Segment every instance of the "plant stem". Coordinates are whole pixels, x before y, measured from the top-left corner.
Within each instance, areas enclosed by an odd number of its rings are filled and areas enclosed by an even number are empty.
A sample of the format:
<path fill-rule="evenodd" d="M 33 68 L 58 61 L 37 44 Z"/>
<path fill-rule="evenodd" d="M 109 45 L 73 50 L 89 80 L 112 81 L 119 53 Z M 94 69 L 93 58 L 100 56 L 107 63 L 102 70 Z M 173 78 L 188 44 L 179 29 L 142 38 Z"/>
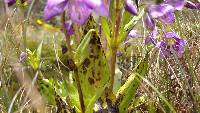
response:
<path fill-rule="evenodd" d="M 73 58 L 73 54 L 72 49 L 70 43 L 70 38 L 69 40 L 70 37 L 67 32 L 68 32 L 65 27 L 65 20 L 66 22 L 65 17 L 65 11 L 62 15 L 62 19 L 61 20 L 62 24 L 62 28 L 64 32 L 66 40 L 66 44 L 68 51 L 67 51 L 70 56 L 72 55 L 72 60 Z"/>
<path fill-rule="evenodd" d="M 32 10 L 35 2 L 36 2 L 36 0 L 32 0 L 32 1 L 28 10 L 27 16 L 26 16 L 28 23 L 29 21 L 29 20 L 31 13 Z"/>
<path fill-rule="evenodd" d="M 24 7 L 20 10 L 22 10 L 23 17 L 22 30 L 23 45 L 23 50 L 26 51 L 27 45 L 27 33 L 26 35 L 27 31 L 27 25 L 29 22 L 30 15 L 34 4 L 35 2 L 35 0 L 33 0 L 31 3 L 31 4 L 28 10 L 27 16 L 26 16 Z"/>
<path fill-rule="evenodd" d="M 115 71 L 116 57 L 118 46 L 117 42 L 118 42 L 119 31 L 120 27 L 122 12 L 122 0 L 116 0 L 115 4 L 116 6 L 115 5 L 115 10 L 114 19 L 112 27 L 113 35 L 113 40 L 111 46 L 112 52 L 110 66 L 111 74 L 110 87 L 109 89 L 112 93 L 113 91 L 114 79 L 115 75 Z"/>
<path fill-rule="evenodd" d="M 26 20 L 24 8 L 22 8 L 23 19 L 22 22 L 22 31 L 23 45 L 23 51 L 26 51 L 27 45 L 27 40 L 26 36 L 27 28 L 25 18 Z"/>
<path fill-rule="evenodd" d="M 77 83 L 77 85 L 79 97 L 80 104 L 81 108 L 81 112 L 84 113 L 85 113 L 85 107 L 84 102 L 83 95 L 81 87 L 80 80 L 78 74 L 78 69 L 76 69 L 75 72 L 75 79 Z"/>
<path fill-rule="evenodd" d="M 62 28 L 64 32 L 66 40 L 67 45 L 66 45 L 68 50 L 67 52 L 67 56 L 68 56 L 70 60 L 71 58 L 73 65 L 74 69 L 72 70 L 74 70 L 75 78 L 77 85 L 79 97 L 80 104 L 81 108 L 81 112 L 84 113 L 85 113 L 85 108 L 83 94 L 81 87 L 81 85 L 78 73 L 78 69 L 73 59 L 74 59 L 73 56 L 74 56 L 72 50 L 70 43 L 70 36 L 69 36 L 65 27 L 65 11 L 62 15 L 62 19 L 61 20 L 62 24 Z"/>

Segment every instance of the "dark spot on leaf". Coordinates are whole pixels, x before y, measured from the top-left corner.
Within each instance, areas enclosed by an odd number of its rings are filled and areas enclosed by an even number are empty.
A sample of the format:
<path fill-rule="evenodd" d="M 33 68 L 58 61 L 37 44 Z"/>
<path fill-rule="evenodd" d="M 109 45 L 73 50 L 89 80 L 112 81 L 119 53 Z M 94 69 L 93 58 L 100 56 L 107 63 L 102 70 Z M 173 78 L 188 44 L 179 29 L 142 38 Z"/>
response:
<path fill-rule="evenodd" d="M 96 75 L 95 74 L 95 71 L 93 69 L 92 71 L 92 76 Z"/>
<path fill-rule="evenodd" d="M 100 76 L 100 72 L 98 72 L 97 75 Z"/>
<path fill-rule="evenodd" d="M 86 58 L 83 63 L 83 65 L 86 69 L 89 65 L 90 63 L 90 60 L 87 58 Z"/>
<path fill-rule="evenodd" d="M 94 79 L 90 77 L 89 76 L 88 81 L 92 86 L 95 82 Z"/>
<path fill-rule="evenodd" d="M 94 56 L 90 54 L 89 56 L 90 58 L 94 58 Z"/>
<path fill-rule="evenodd" d="M 87 72 L 87 70 L 83 65 L 82 69 L 82 73 L 86 74 Z"/>
<path fill-rule="evenodd" d="M 90 51 L 92 53 L 94 53 L 94 49 L 92 47 Z"/>
<path fill-rule="evenodd" d="M 98 43 L 97 47 L 99 51 L 101 48 L 101 47 Z"/>
<path fill-rule="evenodd" d="M 101 66 L 101 61 L 99 61 L 98 66 Z"/>
<path fill-rule="evenodd" d="M 95 80 L 98 81 L 102 80 L 101 79 L 101 77 L 99 77 Z"/>
<path fill-rule="evenodd" d="M 90 41 L 90 43 L 95 45 L 96 43 L 96 39 L 94 38 L 93 37 Z"/>
<path fill-rule="evenodd" d="M 72 71 L 76 69 L 76 66 L 72 59 L 68 59 L 66 62 L 66 66 L 68 67 L 70 71 Z"/>
<path fill-rule="evenodd" d="M 88 30 L 85 30 L 83 32 L 85 36 L 87 34 Z"/>
<path fill-rule="evenodd" d="M 137 66 L 137 69 L 140 69 L 140 66 Z"/>

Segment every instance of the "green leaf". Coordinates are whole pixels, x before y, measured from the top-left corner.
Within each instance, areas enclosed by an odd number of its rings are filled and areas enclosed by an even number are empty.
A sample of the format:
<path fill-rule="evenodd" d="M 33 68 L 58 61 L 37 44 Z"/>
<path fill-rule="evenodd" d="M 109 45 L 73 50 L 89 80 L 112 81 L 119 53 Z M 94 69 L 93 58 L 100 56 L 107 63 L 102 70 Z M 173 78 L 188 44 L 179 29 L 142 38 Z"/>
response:
<path fill-rule="evenodd" d="M 93 113 L 93 109 L 94 105 L 97 100 L 102 94 L 105 88 L 106 87 L 109 80 L 109 67 L 107 63 L 107 60 L 103 52 L 98 51 L 94 50 L 95 51 L 98 53 L 99 53 L 98 58 L 94 58 L 96 57 L 91 58 L 88 56 L 80 66 L 78 69 L 79 70 L 79 74 L 81 85 L 82 90 L 84 98 L 84 102 L 86 109 L 86 113 Z"/>
<path fill-rule="evenodd" d="M 106 40 L 108 44 L 109 48 L 111 44 L 111 40 L 110 35 L 111 37 L 110 32 L 110 27 L 108 23 L 108 20 L 104 17 L 102 17 L 101 20 L 102 29 L 104 34 L 106 38 Z"/>
<path fill-rule="evenodd" d="M 144 12 L 145 14 L 144 8 L 141 8 L 138 16 L 134 16 L 128 23 L 125 23 L 128 19 L 126 18 L 124 18 L 124 24 L 125 24 L 120 30 L 120 34 L 118 42 L 119 44 L 123 42 L 126 38 L 128 33 L 129 33 L 129 31 L 133 29 L 133 27 L 137 24 L 140 19 L 141 21 L 142 16 L 143 18 Z M 126 14 L 128 18 L 128 16 L 130 15 Z"/>
<path fill-rule="evenodd" d="M 132 100 L 133 99 L 135 98 L 135 94 L 142 81 L 140 80 L 142 79 L 138 79 L 140 78 L 136 76 L 137 73 L 141 75 L 141 76 L 145 76 L 147 72 L 148 68 L 148 55 L 149 57 L 148 53 L 145 57 L 135 69 L 134 71 L 129 77 L 125 83 L 119 90 L 117 93 L 117 98 L 119 101 L 119 109 L 120 113 L 127 113 L 128 111 L 128 107 L 129 107 Z"/>
<path fill-rule="evenodd" d="M 28 54 L 27 61 L 30 66 L 34 69 L 36 70 L 39 66 L 39 63 L 37 62 L 39 62 L 35 53 L 35 51 L 32 52 L 31 50 L 27 49 L 26 50 Z"/>
<path fill-rule="evenodd" d="M 37 59 L 40 60 L 41 58 L 41 54 L 42 52 L 43 40 L 38 47 L 37 50 Z"/>
<path fill-rule="evenodd" d="M 138 16 L 134 16 L 130 21 L 129 23 L 125 25 L 124 30 L 129 30 L 130 29 L 137 24 L 137 23 L 143 16 L 145 12 L 143 7 L 140 11 Z"/>
<path fill-rule="evenodd" d="M 42 94 L 46 97 L 49 103 L 49 104 L 56 105 L 54 93 L 54 83 L 53 79 L 42 79 L 37 81 L 39 82 Z"/>
<path fill-rule="evenodd" d="M 132 108 L 134 109 L 135 108 L 147 102 L 145 101 L 148 99 L 147 96 L 143 96 L 145 95 L 137 97 L 133 100 L 131 107 Z"/>
<path fill-rule="evenodd" d="M 101 40 L 98 34 L 98 32 L 93 32 L 96 27 L 96 23 L 92 16 L 90 16 L 88 22 L 87 22 L 85 27 L 83 27 L 84 32 L 87 31 L 89 31 L 88 32 L 83 41 L 81 45 L 78 47 L 76 55 L 76 59 L 77 57 L 78 59 L 76 63 L 78 68 L 78 72 L 76 76 L 78 75 L 80 82 L 81 88 L 83 95 L 84 102 L 85 108 L 85 113 L 93 113 L 93 110 L 95 103 L 99 98 L 102 94 L 109 81 L 110 74 L 109 69 L 109 68 L 106 57 L 101 44 Z"/>
<path fill-rule="evenodd" d="M 84 52 L 88 50 L 89 46 L 88 46 L 90 41 L 92 32 L 96 32 L 95 31 L 94 29 L 90 29 L 81 42 L 76 51 L 75 58 L 76 61 L 74 62 L 79 63 L 76 65 L 80 65 L 85 58 L 88 54 L 87 53 L 89 52 Z"/>
<path fill-rule="evenodd" d="M 114 83 L 113 88 L 113 92 L 115 95 L 121 86 L 121 81 L 122 73 L 119 68 L 120 67 L 116 66 L 115 72 Z"/>
<path fill-rule="evenodd" d="M 37 70 L 39 68 L 41 57 L 42 50 L 43 40 L 38 47 L 36 52 L 36 50 L 35 49 L 32 53 L 32 51 L 28 49 L 25 50 L 27 51 L 28 55 L 27 61 L 29 65 L 31 65 L 33 69 Z"/>
<path fill-rule="evenodd" d="M 72 83 L 66 80 L 65 82 L 57 82 L 57 84 L 61 87 L 56 88 L 56 92 L 61 96 L 59 97 L 63 97 L 65 101 L 66 98 L 69 99 L 68 101 L 71 106 L 75 107 L 76 112 L 78 113 L 82 112 L 81 111 L 80 103 L 78 98 L 79 98 L 78 92 L 74 83 L 74 82 Z"/>

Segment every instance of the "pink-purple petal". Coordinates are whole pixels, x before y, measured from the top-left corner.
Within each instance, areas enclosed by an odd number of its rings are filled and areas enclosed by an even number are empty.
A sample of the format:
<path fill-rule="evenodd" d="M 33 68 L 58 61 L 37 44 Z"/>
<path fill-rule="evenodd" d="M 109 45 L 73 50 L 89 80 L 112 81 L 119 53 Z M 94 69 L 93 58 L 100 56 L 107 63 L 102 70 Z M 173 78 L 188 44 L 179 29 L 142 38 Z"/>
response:
<path fill-rule="evenodd" d="M 133 30 L 135 29 L 131 30 L 128 34 L 128 37 L 133 38 L 137 37 L 137 30 Z"/>
<path fill-rule="evenodd" d="M 158 5 L 151 5 L 148 10 L 150 16 L 154 18 L 162 17 L 164 15 L 169 12 L 172 12 L 174 9 L 174 7 L 168 4 L 162 4 Z"/>
<path fill-rule="evenodd" d="M 5 3 L 9 5 L 7 6 L 11 6 L 16 3 L 16 0 L 5 0 Z"/>
<path fill-rule="evenodd" d="M 155 28 L 153 31 L 149 32 L 149 33 L 145 39 L 145 44 L 152 44 L 156 45 L 156 37 L 158 34 L 157 30 Z"/>
<path fill-rule="evenodd" d="M 83 1 L 78 1 L 80 2 L 76 1 L 69 1 L 71 2 L 67 4 L 66 10 L 68 15 L 72 21 L 79 24 L 79 25 L 83 25 L 87 20 L 89 16 L 90 15 L 92 10 L 88 7 L 87 6 Z"/>
<path fill-rule="evenodd" d="M 74 32 L 73 26 L 71 21 L 66 21 L 65 24 L 65 30 L 67 31 L 67 35 L 71 36 L 72 34 L 73 36 Z M 63 28 L 62 27 L 61 31 L 64 32 Z"/>
<path fill-rule="evenodd" d="M 46 21 L 50 20 L 51 18 L 60 14 L 63 13 L 66 6 L 67 2 L 66 0 L 55 0 L 57 1 L 53 0 L 48 0 L 44 10 L 44 15 L 43 16 Z"/>
<path fill-rule="evenodd" d="M 145 18 L 144 19 L 144 23 L 146 28 L 152 30 L 156 29 L 155 28 L 155 24 L 156 25 L 154 20 L 152 19 L 154 18 L 152 18 L 147 14 Z"/>
<path fill-rule="evenodd" d="M 126 0 L 126 3 L 125 6 L 126 4 L 125 8 L 127 11 L 133 15 L 137 15 L 138 13 L 138 11 L 136 6 L 133 2 L 132 0 Z"/>
<path fill-rule="evenodd" d="M 182 10 L 185 4 L 185 0 L 169 0 L 164 3 L 167 4 L 168 4 L 173 6 L 174 8 L 174 9 L 178 10 Z"/>
<path fill-rule="evenodd" d="M 171 24 L 175 22 L 175 14 L 173 12 L 169 12 L 167 13 L 161 17 L 160 18 L 161 21 L 166 24 Z"/>
<path fill-rule="evenodd" d="M 102 0 L 84 0 L 84 1 L 88 7 L 91 7 L 89 8 L 93 9 L 97 7 L 101 6 L 102 2 Z"/>
<path fill-rule="evenodd" d="M 197 9 L 197 8 L 196 4 L 190 1 L 186 1 L 185 7 L 191 9 Z"/>
<path fill-rule="evenodd" d="M 110 0 L 100 0 L 102 1 L 101 5 L 93 9 L 93 10 L 96 14 L 100 16 L 104 16 L 109 17 L 110 13 L 109 15 L 109 10 L 110 6 L 109 8 L 110 4 Z"/>
<path fill-rule="evenodd" d="M 184 49 L 185 41 L 178 36 L 175 32 L 169 32 L 165 33 L 165 34 L 163 38 L 164 39 L 157 44 L 160 46 L 157 46 L 161 49 L 161 53 L 163 53 L 160 55 L 169 56 L 175 54 L 179 57 L 181 57 L 184 52 Z M 171 38 L 174 39 L 175 42 L 168 44 L 170 43 L 166 43 L 166 39 L 167 40 Z M 174 52 L 176 53 L 173 53 Z"/>
<path fill-rule="evenodd" d="M 200 3 L 196 3 L 196 6 L 199 11 L 200 9 Z"/>

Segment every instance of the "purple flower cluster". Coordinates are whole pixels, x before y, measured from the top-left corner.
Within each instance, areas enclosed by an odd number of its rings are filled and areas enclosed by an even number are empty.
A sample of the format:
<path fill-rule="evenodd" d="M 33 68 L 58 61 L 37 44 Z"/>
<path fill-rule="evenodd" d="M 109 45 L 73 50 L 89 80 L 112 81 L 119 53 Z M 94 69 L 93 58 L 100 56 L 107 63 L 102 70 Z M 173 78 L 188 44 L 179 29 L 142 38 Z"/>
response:
<path fill-rule="evenodd" d="M 66 12 L 69 21 L 72 21 L 72 23 L 76 23 L 80 25 L 83 25 L 87 20 L 91 13 L 95 13 L 96 15 L 101 16 L 109 17 L 110 0 L 47 0 L 47 2 L 44 11 L 44 18 L 46 22 L 56 16 L 60 15 L 61 13 Z M 136 5 L 134 4 L 132 0 L 126 0 L 125 5 L 125 9 L 133 15 L 137 15 L 138 12 L 137 9 Z M 73 25 L 68 23 L 66 26 L 69 26 L 65 29 L 67 30 L 69 35 L 71 35 L 73 34 L 72 29 L 73 29 L 71 25 Z"/>
<path fill-rule="evenodd" d="M 70 20 L 81 25 L 83 25 L 86 21 L 92 12 L 94 12 L 99 15 L 102 16 L 109 16 L 109 8 L 110 0 L 47 0 L 47 3 L 44 10 L 44 19 L 47 21 L 51 19 L 51 18 L 60 14 L 64 12 L 66 12 Z"/>
<path fill-rule="evenodd" d="M 160 48 L 161 52 L 161 56 L 169 56 L 174 54 L 175 51 L 175 55 L 176 53 L 178 57 L 181 57 L 184 51 L 184 45 L 186 44 L 184 40 L 179 37 L 175 32 L 170 32 L 168 31 L 161 34 L 157 31 L 156 24 L 157 21 L 159 21 L 164 24 L 164 26 L 171 24 L 175 22 L 175 16 L 174 11 L 177 10 L 182 10 L 187 3 L 183 0 L 168 0 L 158 5 L 152 5 L 148 7 L 147 13 L 145 19 L 144 17 L 144 21 L 146 28 L 150 30 L 149 34 L 148 35 L 145 40 L 145 44 L 149 44 L 151 43 L 155 45 L 156 47 Z M 157 38 L 158 36 L 160 39 L 159 41 Z"/>
<path fill-rule="evenodd" d="M 148 35 L 145 40 L 145 44 L 153 44 L 158 48 L 161 50 L 160 55 L 163 57 L 167 57 L 175 54 L 179 57 L 181 57 L 184 52 L 184 47 L 186 43 L 186 41 L 182 39 L 174 32 L 164 32 L 164 34 L 160 35 L 159 34 L 157 31 L 158 30 L 155 30 L 151 31 Z M 158 39 L 161 38 L 160 40 Z"/>
<path fill-rule="evenodd" d="M 104 16 L 109 17 L 109 12 L 110 0 L 47 0 L 47 3 L 44 10 L 44 19 L 47 21 L 56 16 L 64 12 L 64 10 L 67 14 L 69 18 L 73 22 L 78 23 L 76 24 L 82 25 L 86 22 L 91 13 L 93 12 L 100 16 Z M 134 15 L 137 15 L 137 9 L 135 5 L 132 0 L 126 0 L 126 7 L 125 7 L 127 11 Z"/>
<path fill-rule="evenodd" d="M 185 2 L 184 0 L 168 0 L 163 3 L 158 5 L 152 5 L 148 7 L 148 11 L 147 11 L 148 13 L 146 18 L 145 19 L 145 24 L 147 28 L 154 29 L 155 25 L 155 19 L 160 21 L 165 24 L 170 24 L 174 23 L 175 19 L 175 16 L 174 11 L 177 10 L 182 10 L 184 6 Z"/>
<path fill-rule="evenodd" d="M 163 40 L 161 40 L 161 41 L 157 43 L 157 45 L 160 49 L 161 51 L 160 55 L 161 53 L 161 56 L 170 56 L 175 54 L 176 56 L 181 57 L 182 57 L 182 55 L 184 52 L 184 45 L 187 43 L 182 39 L 174 32 L 166 32 L 163 36 Z"/>
<path fill-rule="evenodd" d="M 145 27 L 150 31 L 148 35 L 145 40 L 145 44 L 153 44 L 157 47 L 160 48 L 162 56 L 170 56 L 172 53 L 172 49 L 176 52 L 178 56 L 182 56 L 181 55 L 184 51 L 184 49 L 185 41 L 178 36 L 175 32 L 167 31 L 163 30 L 161 34 L 157 31 L 156 24 L 159 22 L 163 24 L 165 26 L 169 26 L 169 25 L 174 23 L 175 21 L 175 16 L 174 12 L 178 10 L 182 10 L 184 7 L 192 9 L 199 9 L 200 11 L 200 3 L 194 3 L 190 1 L 182 0 L 165 0 L 163 3 L 155 5 L 148 5 L 144 19 L 144 21 Z M 72 35 L 74 31 L 73 30 L 72 23 L 76 23 L 80 25 L 83 25 L 87 20 L 91 14 L 91 13 L 95 13 L 96 15 L 101 16 L 109 17 L 110 1 L 111 0 L 47 0 L 46 7 L 45 5 L 44 12 L 44 20 L 48 21 L 54 17 L 59 15 L 65 12 L 67 15 L 66 28 L 68 35 Z M 138 10 L 133 0 L 125 0 L 125 10 L 129 12 L 130 14 L 135 15 L 133 16 L 138 15 Z M 131 30 L 127 37 L 137 37 L 137 34 L 135 30 Z M 9 7 L 10 6 L 16 3 L 16 0 L 5 0 Z M 30 2 L 33 0 L 20 0 L 22 4 L 23 3 L 27 1 Z M 157 40 L 157 37 L 161 37 L 160 40 Z"/>

